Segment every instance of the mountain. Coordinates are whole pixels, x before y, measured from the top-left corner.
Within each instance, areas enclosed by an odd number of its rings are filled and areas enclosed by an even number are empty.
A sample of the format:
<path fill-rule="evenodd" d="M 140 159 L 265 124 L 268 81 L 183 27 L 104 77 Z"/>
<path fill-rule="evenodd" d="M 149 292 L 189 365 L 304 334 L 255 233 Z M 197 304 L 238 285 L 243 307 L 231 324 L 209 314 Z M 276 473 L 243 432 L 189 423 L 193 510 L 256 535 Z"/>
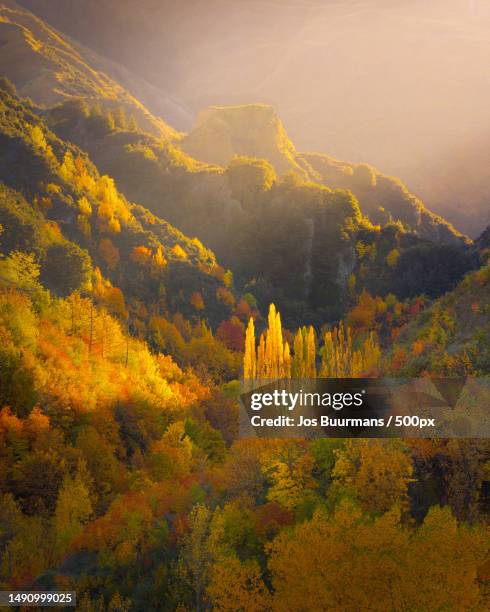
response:
<path fill-rule="evenodd" d="M 419 294 L 438 295 L 451 287 L 473 264 L 468 240 L 442 219 L 434 215 L 397 180 L 382 175 L 370 166 L 341 163 L 326 156 L 298 153 L 273 109 L 262 105 L 214 109 L 204 117 L 198 129 L 179 141 L 170 142 L 100 117 L 88 104 L 82 101 L 66 102 L 44 112 L 45 119 L 53 132 L 87 150 L 99 168 L 115 178 L 128 198 L 140 202 L 158 216 L 165 218 L 187 234 L 195 235 L 215 251 L 220 261 L 234 272 L 237 287 L 256 296 L 262 310 L 272 301 L 281 302 L 286 319 L 294 325 L 305 316 L 311 320 L 330 320 L 343 316 L 352 292 L 356 295 L 364 289 L 386 293 L 394 290 L 402 298 Z M 198 161 L 185 152 L 189 144 L 207 161 Z M 269 161 L 248 155 L 265 155 L 276 163 L 280 175 Z M 417 274 L 410 273 L 410 265 L 417 266 Z M 348 283 L 355 279 L 355 288 L 348 290 Z"/>
<path fill-rule="evenodd" d="M 264 158 L 270 161 L 279 175 L 293 170 L 309 180 L 322 183 L 331 188 L 350 189 L 358 199 L 362 210 L 376 224 L 391 218 L 401 221 L 421 236 L 440 242 L 453 242 L 464 241 L 464 237 L 442 218 L 427 210 L 421 201 L 410 193 L 400 180 L 386 176 L 368 164 L 356 164 L 340 161 L 321 153 L 299 153 L 289 138 L 283 125 L 272 107 L 265 105 L 244 105 L 231 107 L 212 107 L 201 113 L 195 127 L 182 141 L 181 147 L 195 158 L 214 164 L 227 165 L 234 155 Z"/>
<path fill-rule="evenodd" d="M 302 171 L 295 160 L 296 150 L 276 112 L 271 106 L 259 104 L 227 107 L 209 107 L 199 113 L 195 127 L 182 141 L 181 146 L 192 157 L 213 164 L 226 166 L 235 155 L 267 159 L 279 174 L 283 174 L 290 170 Z"/>
<path fill-rule="evenodd" d="M 267 42 L 259 57 L 265 69 L 276 34 L 271 16 L 345 15 L 346 5 L 356 23 L 361 15 L 399 13 L 407 3 L 393 0 L 331 2 L 316 0 L 140 0 L 25 1 L 82 35 L 85 46 L 11 2 L 0 2 L 0 120 L 0 590 L 28 592 L 33 602 L 40 592 L 77 592 L 77 609 L 86 612 L 348 610 L 489 610 L 490 441 L 483 438 L 425 438 L 422 429 L 408 438 L 356 439 L 355 427 L 342 427 L 353 394 L 324 394 L 320 400 L 338 418 L 339 438 L 311 436 L 267 434 L 264 410 L 253 418 L 264 426 L 256 436 L 243 435 L 242 390 L 268 378 L 302 379 L 308 387 L 322 377 L 365 379 L 422 376 L 445 399 L 462 390 L 461 378 L 470 377 L 456 409 L 430 415 L 460 434 L 480 436 L 488 416 L 484 396 L 479 424 L 467 421 L 466 409 L 479 408 L 475 389 L 488 373 L 490 227 L 472 242 L 431 211 L 402 184 L 367 164 L 344 162 L 321 153 L 300 153 L 272 105 L 207 100 L 196 127 L 184 135 L 164 123 L 157 108 L 179 112 L 150 77 L 185 79 L 188 72 L 160 74 L 175 65 L 193 64 L 203 36 L 214 49 L 230 43 L 255 53 L 257 38 L 241 39 L 244 30 L 258 27 Z M 171 88 L 176 94 L 215 77 L 212 65 L 191 83 Z M 245 63 L 232 63 L 234 84 L 249 79 Z M 288 424 L 296 423 L 309 394 L 300 394 Z M 418 394 L 400 409 L 404 422 L 422 398 Z M 291 20 L 291 36 L 303 37 L 300 22 Z M 224 40 L 216 35 L 222 25 L 231 27 Z M 355 99 L 369 107 L 369 96 L 364 92 Z M 282 52 L 285 64 L 294 65 L 294 58 Z M 348 77 L 356 85 L 358 71 Z"/>
<path fill-rule="evenodd" d="M 190 0 L 186 2 L 141 0 L 22 0 L 23 4 L 63 32 L 141 76 L 162 91 L 171 91 L 188 113 L 175 126 L 187 132 L 199 110 L 209 106 L 264 102 L 275 106 L 301 150 L 327 151 L 335 158 L 372 163 L 389 174 L 399 176 L 428 206 L 474 238 L 488 222 L 486 193 L 489 129 L 485 127 L 490 88 L 479 59 L 490 56 L 490 11 L 486 0 L 415 0 L 411 2 L 380 0 L 290 0 L 284 3 L 267 0 Z"/>
<path fill-rule="evenodd" d="M 364 289 L 385 294 L 393 290 L 400 299 L 424 293 L 434 297 L 449 289 L 474 265 L 468 240 L 443 219 L 432 213 L 398 180 L 384 175 L 370 165 L 341 162 L 323 154 L 299 153 L 273 107 L 260 104 L 208 108 L 202 112 L 195 128 L 185 136 L 176 132 L 154 116 L 120 86 L 88 62 L 89 55 L 38 18 L 14 4 L 4 4 L 2 27 L 14 32 L 20 53 L 8 52 L 15 59 L 8 74 L 14 74 L 22 92 L 29 91 L 49 105 L 38 111 L 49 127 L 61 140 L 72 142 L 88 153 L 101 172 L 115 178 L 118 186 L 129 200 L 141 203 L 147 210 L 209 246 L 234 274 L 236 287 L 258 300 L 259 307 L 265 311 L 271 301 L 281 302 L 286 321 L 294 325 L 304 318 L 314 321 L 337 320 Z M 30 67 L 40 61 L 44 62 L 39 82 Z M 130 103 L 142 109 L 146 124 L 132 113 Z M 221 315 L 212 315 L 212 326 L 220 325 Z M 410 261 L 419 272 L 410 273 Z"/>
<path fill-rule="evenodd" d="M 151 113 L 139 100 L 120 84 L 125 82 L 135 86 L 146 96 L 156 96 L 151 91 L 151 86 L 145 86 L 144 82 L 133 75 L 126 69 L 101 58 L 94 53 L 85 49 L 80 45 L 62 36 L 48 24 L 14 2 L 6 0 L 0 3 L 0 45 L 2 52 L 0 59 L 0 73 L 13 82 L 21 95 L 29 97 L 38 104 L 49 106 L 66 99 L 82 96 L 108 108 L 122 107 L 129 116 L 133 116 L 143 129 L 165 137 L 175 137 L 177 133 L 162 120 Z M 119 76 L 117 82 L 105 73 L 106 68 L 112 69 Z"/>
<path fill-rule="evenodd" d="M 101 175 L 84 152 L 53 134 L 40 117 L 41 109 L 0 88 L 0 222 L 2 229 L 0 244 L 5 255 L 27 251 L 35 257 L 43 284 L 56 295 L 65 296 L 77 290 L 88 293 L 129 326 L 134 334 L 147 339 L 157 348 L 171 350 L 184 364 L 199 358 L 188 354 L 186 342 L 206 337 L 207 344 L 215 342 L 216 368 L 231 373 L 236 366 L 236 356 L 216 341 L 204 322 L 215 329 L 230 317 L 235 301 L 230 282 L 213 254 L 196 239 L 191 239 L 141 206 L 128 201 L 118 190 L 112 178 Z M 172 323 L 177 314 L 181 331 Z"/>

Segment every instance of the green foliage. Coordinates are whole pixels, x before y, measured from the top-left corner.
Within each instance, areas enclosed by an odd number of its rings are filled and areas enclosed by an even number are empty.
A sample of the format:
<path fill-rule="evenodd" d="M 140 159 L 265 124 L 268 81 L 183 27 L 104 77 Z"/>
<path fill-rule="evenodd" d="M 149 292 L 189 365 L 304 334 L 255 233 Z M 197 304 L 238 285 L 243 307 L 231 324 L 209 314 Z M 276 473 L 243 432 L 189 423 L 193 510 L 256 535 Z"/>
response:
<path fill-rule="evenodd" d="M 490 366 L 490 356 L 488 348 L 490 300 L 490 275 L 488 266 L 484 266 L 478 270 L 467 275 L 452 292 L 437 300 L 427 309 L 420 314 L 407 326 L 403 328 L 395 343 L 390 357 L 391 369 L 404 375 L 416 376 L 425 371 L 435 372 L 443 376 L 471 376 L 486 375 Z"/>
<path fill-rule="evenodd" d="M 41 276 L 44 285 L 54 293 L 61 296 L 66 296 L 75 291 L 81 289 L 86 289 L 90 278 L 91 268 L 91 261 L 88 253 L 73 243 L 67 242 L 50 246 L 46 251 L 42 267 Z"/>
<path fill-rule="evenodd" d="M 121 290 L 128 301 L 135 327 L 143 336 L 151 314 L 181 312 L 189 318 L 196 316 L 189 300 L 194 292 L 201 292 L 206 307 L 200 315 L 215 328 L 230 316 L 230 307 L 218 299 L 217 290 L 227 279 L 218 276 L 215 256 L 198 241 L 189 238 L 142 207 L 129 203 L 119 191 L 110 177 L 100 175 L 85 154 L 75 147 L 57 138 L 36 115 L 19 100 L 0 93 L 0 130 L 9 145 L 0 154 L 0 222 L 3 228 L 0 238 L 0 247 L 4 253 L 15 250 L 33 253 L 41 267 L 41 278 L 45 285 L 60 295 L 66 295 L 78 288 L 86 289 L 90 260 Z M 105 116 L 102 107 L 89 110 L 83 99 L 68 100 L 50 112 L 50 121 L 62 135 L 70 133 L 91 116 Z M 141 246 L 149 255 L 144 261 L 133 257 Z M 142 298 L 146 302 L 146 312 L 137 305 Z M 176 257 L 177 247 L 182 255 Z"/>
<path fill-rule="evenodd" d="M 271 189 L 273 185 L 277 180 L 276 174 L 271 164 L 267 160 L 236 156 L 231 160 L 226 169 L 225 175 L 231 190 L 232 197 L 238 200 L 245 209 L 249 209 L 255 207 L 260 207 L 261 199 L 261 195 Z"/>

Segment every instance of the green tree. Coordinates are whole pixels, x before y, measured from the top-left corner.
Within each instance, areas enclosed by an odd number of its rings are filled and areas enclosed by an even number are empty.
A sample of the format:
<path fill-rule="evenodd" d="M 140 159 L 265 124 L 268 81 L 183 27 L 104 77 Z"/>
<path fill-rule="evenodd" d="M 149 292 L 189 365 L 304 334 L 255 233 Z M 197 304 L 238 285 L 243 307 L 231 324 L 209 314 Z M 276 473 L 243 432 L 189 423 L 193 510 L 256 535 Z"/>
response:
<path fill-rule="evenodd" d="M 63 552 L 69 544 L 81 531 L 83 526 L 92 516 L 93 510 L 90 492 L 89 490 L 91 478 L 86 467 L 86 463 L 82 460 L 79 464 L 76 472 L 74 476 L 67 474 L 64 478 L 57 499 L 53 525 L 57 546 L 60 552 Z"/>
<path fill-rule="evenodd" d="M 71 242 L 64 242 L 50 246 L 47 250 L 42 262 L 41 273 L 41 280 L 45 286 L 58 295 L 62 296 L 66 296 L 76 290 L 87 286 L 90 279 L 91 265 L 91 259 L 87 252 Z"/>

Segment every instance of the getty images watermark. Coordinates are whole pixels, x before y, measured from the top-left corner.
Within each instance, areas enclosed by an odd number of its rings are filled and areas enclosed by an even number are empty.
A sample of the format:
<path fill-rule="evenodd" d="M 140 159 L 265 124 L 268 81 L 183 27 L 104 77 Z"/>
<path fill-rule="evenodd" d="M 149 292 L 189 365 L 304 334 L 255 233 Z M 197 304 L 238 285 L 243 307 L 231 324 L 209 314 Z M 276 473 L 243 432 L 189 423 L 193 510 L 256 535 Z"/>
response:
<path fill-rule="evenodd" d="M 318 379 L 307 380 L 291 379 L 243 383 L 241 399 L 240 436 L 248 436 L 285 438 L 290 437 L 312 438 L 317 437 L 348 437 L 463 438 L 490 438 L 490 378 L 354 379 Z"/>

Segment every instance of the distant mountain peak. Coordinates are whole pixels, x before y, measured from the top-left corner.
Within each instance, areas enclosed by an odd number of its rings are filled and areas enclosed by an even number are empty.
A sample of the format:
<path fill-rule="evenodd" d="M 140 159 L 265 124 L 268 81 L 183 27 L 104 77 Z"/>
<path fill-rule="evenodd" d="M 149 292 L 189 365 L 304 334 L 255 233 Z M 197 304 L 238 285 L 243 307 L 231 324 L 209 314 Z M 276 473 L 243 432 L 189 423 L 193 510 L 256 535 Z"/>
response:
<path fill-rule="evenodd" d="M 274 108 L 267 104 L 257 103 L 231 106 L 211 106 L 201 111 L 198 115 L 195 127 L 183 140 L 182 147 L 186 152 L 196 158 L 206 162 L 226 166 L 233 156 L 238 155 L 268 159 L 280 175 L 290 170 L 301 170 L 295 159 L 296 150 Z"/>

